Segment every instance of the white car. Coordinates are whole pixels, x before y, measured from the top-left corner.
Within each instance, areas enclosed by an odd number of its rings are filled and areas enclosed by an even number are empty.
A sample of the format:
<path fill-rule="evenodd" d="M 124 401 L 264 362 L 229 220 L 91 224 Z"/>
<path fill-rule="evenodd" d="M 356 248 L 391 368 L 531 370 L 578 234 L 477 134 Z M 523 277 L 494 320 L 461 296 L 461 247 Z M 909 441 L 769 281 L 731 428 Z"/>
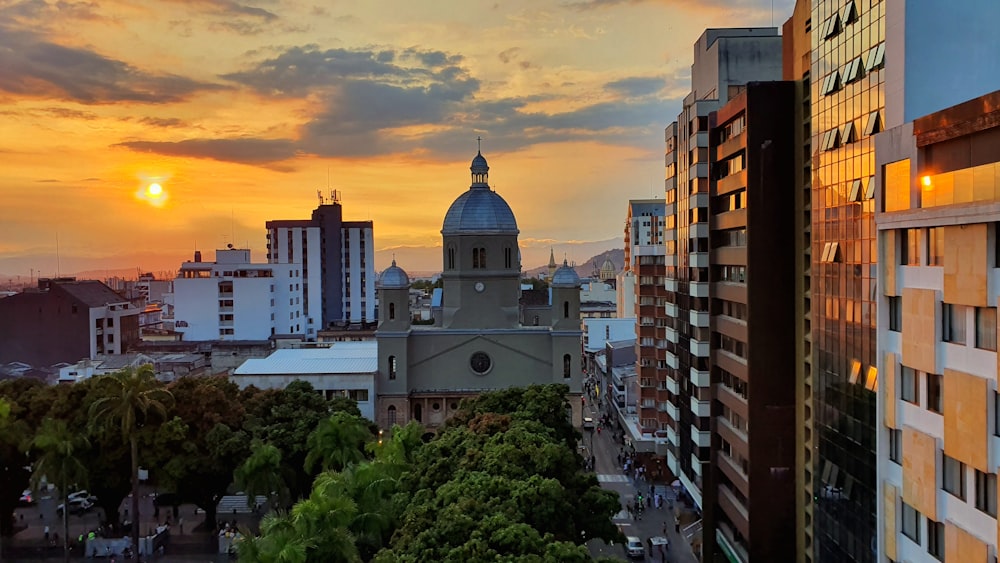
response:
<path fill-rule="evenodd" d="M 590 417 L 585 417 L 583 420 L 583 429 L 593 431 L 595 427 L 594 419 Z"/>
<path fill-rule="evenodd" d="M 627 554 L 629 558 L 645 558 L 645 550 L 641 540 L 635 536 L 627 536 L 625 545 Z"/>
<path fill-rule="evenodd" d="M 73 501 L 79 499 L 86 499 L 92 503 L 96 501 L 96 497 L 90 495 L 87 490 L 82 490 L 70 494 L 66 497 L 69 501 Z"/>
<path fill-rule="evenodd" d="M 88 511 L 93 507 L 93 503 L 88 498 L 82 497 L 76 497 L 78 498 L 68 500 L 70 514 L 82 514 Z M 65 504 L 59 504 L 56 509 L 57 515 L 62 516 L 63 514 Z"/>

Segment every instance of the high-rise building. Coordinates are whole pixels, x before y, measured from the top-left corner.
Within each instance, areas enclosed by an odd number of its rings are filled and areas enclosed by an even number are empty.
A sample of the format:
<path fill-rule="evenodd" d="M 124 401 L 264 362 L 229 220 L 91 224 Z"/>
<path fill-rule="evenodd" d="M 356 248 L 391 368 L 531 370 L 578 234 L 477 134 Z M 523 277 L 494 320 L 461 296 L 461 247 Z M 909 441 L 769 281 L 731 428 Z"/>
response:
<path fill-rule="evenodd" d="M 813 479 L 810 527 L 814 560 L 824 562 L 871 562 L 875 556 L 875 386 L 856 383 L 876 379 L 876 251 L 873 195 L 874 137 L 884 122 L 884 41 L 888 1 L 813 0 L 809 22 L 812 43 L 810 71 L 811 131 L 811 274 L 811 338 L 812 358 L 804 411 L 809 413 L 803 423 L 811 466 L 799 477 Z"/>
<path fill-rule="evenodd" d="M 372 221 L 344 221 L 342 205 L 336 191 L 329 197 L 320 196 L 320 204 L 313 212 L 310 220 L 273 220 L 266 223 L 267 234 L 268 262 L 278 264 L 301 264 L 303 279 L 304 302 L 303 313 L 306 317 L 306 334 L 308 339 L 315 339 L 318 331 L 336 324 L 374 322 L 376 302 L 375 289 L 373 226 Z"/>
<path fill-rule="evenodd" d="M 780 80 L 782 73 L 782 41 L 775 28 L 707 29 L 695 44 L 691 92 L 685 99 L 677 122 L 666 129 L 666 213 L 665 228 L 666 280 L 666 342 L 667 388 L 670 399 L 667 405 L 667 466 L 680 481 L 684 490 L 703 513 L 702 536 L 704 561 L 723 554 L 745 560 L 754 545 L 765 545 L 753 541 L 751 528 L 730 528 L 728 537 L 717 528 L 719 502 L 729 502 L 738 512 L 732 491 L 721 493 L 713 477 L 713 450 L 722 445 L 713 443 L 713 428 L 739 420 L 734 415 L 725 422 L 713 420 L 733 414 L 713 399 L 712 346 L 742 361 L 738 353 L 746 344 L 720 334 L 712 332 L 712 283 L 721 279 L 723 271 L 711 269 L 710 211 L 724 199 L 734 202 L 734 194 L 725 194 L 713 202 L 711 187 L 712 146 L 710 132 L 712 114 L 746 90 L 748 82 Z M 725 266 L 725 277 L 739 285 L 740 268 Z M 778 150 L 778 146 L 763 147 L 764 136 L 751 151 Z M 721 149 L 725 155 L 737 144 L 747 141 L 745 136 Z"/>
<path fill-rule="evenodd" d="M 635 319 L 637 370 L 639 383 L 638 428 L 629 429 L 635 451 L 642 453 L 654 453 L 661 457 L 666 455 L 666 437 L 669 426 L 666 410 L 668 399 L 665 335 L 667 320 L 663 312 L 666 303 L 665 274 L 665 202 L 661 199 L 630 200 L 624 236 L 624 259 L 635 278 L 635 304 L 631 314 Z M 623 316 L 629 316 L 628 312 L 623 312 Z"/>
<path fill-rule="evenodd" d="M 302 273 L 300 264 L 288 264 L 250 263 L 250 249 L 217 249 L 215 262 L 203 262 L 198 251 L 195 260 L 183 263 L 174 282 L 173 298 L 175 330 L 183 334 L 183 339 L 191 341 L 240 340 L 266 340 L 275 335 L 304 335 L 306 327 L 303 305 Z"/>

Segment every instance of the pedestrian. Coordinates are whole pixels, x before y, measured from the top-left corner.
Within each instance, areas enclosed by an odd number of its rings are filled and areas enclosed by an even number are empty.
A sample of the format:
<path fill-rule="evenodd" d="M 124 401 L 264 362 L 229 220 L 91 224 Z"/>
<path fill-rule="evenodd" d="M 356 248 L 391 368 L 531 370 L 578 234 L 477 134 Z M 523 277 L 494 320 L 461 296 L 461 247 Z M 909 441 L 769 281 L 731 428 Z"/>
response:
<path fill-rule="evenodd" d="M 49 525 L 46 524 L 44 527 L 44 538 L 46 542 L 49 540 L 50 530 Z"/>
<path fill-rule="evenodd" d="M 680 525 L 679 521 L 675 521 L 675 531 L 676 533 L 680 533 Z"/>
<path fill-rule="evenodd" d="M 647 508 L 651 507 L 652 497 L 647 496 L 646 499 L 646 504 Z"/>
<path fill-rule="evenodd" d="M 179 535 L 183 535 L 184 531 L 183 530 L 184 522 L 183 518 L 178 519 Z"/>

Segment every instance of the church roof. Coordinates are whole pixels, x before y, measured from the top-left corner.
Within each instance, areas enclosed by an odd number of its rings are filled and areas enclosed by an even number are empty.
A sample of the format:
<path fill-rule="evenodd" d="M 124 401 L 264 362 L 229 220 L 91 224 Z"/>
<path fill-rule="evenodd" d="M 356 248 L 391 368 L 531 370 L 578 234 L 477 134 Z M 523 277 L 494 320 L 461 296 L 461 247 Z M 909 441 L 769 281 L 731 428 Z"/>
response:
<path fill-rule="evenodd" d="M 380 286 L 384 289 L 401 289 L 408 288 L 410 284 L 408 276 L 404 270 L 396 265 L 395 259 L 393 259 L 391 266 L 382 272 L 379 282 Z"/>
<path fill-rule="evenodd" d="M 472 186 L 456 199 L 447 211 L 441 231 L 443 235 L 467 234 L 517 234 L 518 230 L 515 217 L 510 207 L 502 197 L 490 189 L 487 181 L 489 168 L 484 157 L 479 152 L 472 162 Z"/>
<path fill-rule="evenodd" d="M 563 264 L 554 274 L 551 283 L 552 286 L 559 285 L 561 286 L 568 285 L 575 287 L 579 287 L 580 283 L 580 279 L 574 268 L 570 267 L 565 259 Z"/>

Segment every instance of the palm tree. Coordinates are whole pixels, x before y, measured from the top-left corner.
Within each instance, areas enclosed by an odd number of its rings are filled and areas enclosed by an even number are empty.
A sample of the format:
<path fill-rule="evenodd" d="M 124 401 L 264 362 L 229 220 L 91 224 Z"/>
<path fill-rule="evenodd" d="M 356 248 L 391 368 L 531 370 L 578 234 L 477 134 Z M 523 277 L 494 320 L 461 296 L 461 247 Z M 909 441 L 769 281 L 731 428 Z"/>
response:
<path fill-rule="evenodd" d="M 86 437 L 70 431 L 65 421 L 46 417 L 31 443 L 40 453 L 35 463 L 32 478 L 32 487 L 37 490 L 43 477 L 49 481 L 57 483 L 63 498 L 64 550 L 65 561 L 69 561 L 69 529 L 68 525 L 69 503 L 68 497 L 71 484 L 86 486 L 88 475 L 88 469 L 76 454 L 91 447 Z"/>
<path fill-rule="evenodd" d="M 120 424 L 122 438 L 129 443 L 131 452 L 132 510 L 132 519 L 131 532 L 133 547 L 138 553 L 139 548 L 138 437 L 140 429 L 155 415 L 165 420 L 167 411 L 172 403 L 172 396 L 156 378 L 152 366 L 147 364 L 135 369 L 128 368 L 102 377 L 99 388 L 104 393 L 92 403 L 89 413 L 93 424 L 103 424 L 109 427 Z"/>
<path fill-rule="evenodd" d="M 362 418 L 339 410 L 320 422 L 316 429 L 309 436 L 307 442 L 309 449 L 305 462 L 305 470 L 310 472 L 319 461 L 323 470 L 341 471 L 349 465 L 363 461 L 365 457 L 364 449 L 366 444 L 372 437 L 367 421 Z"/>
<path fill-rule="evenodd" d="M 251 446 L 251 454 L 234 473 L 236 485 L 246 493 L 249 507 L 253 505 L 257 496 L 262 495 L 267 497 L 269 505 L 274 509 L 286 506 L 288 499 L 288 488 L 285 481 L 286 470 L 282 463 L 282 455 L 280 450 L 274 445 L 255 440 Z"/>

